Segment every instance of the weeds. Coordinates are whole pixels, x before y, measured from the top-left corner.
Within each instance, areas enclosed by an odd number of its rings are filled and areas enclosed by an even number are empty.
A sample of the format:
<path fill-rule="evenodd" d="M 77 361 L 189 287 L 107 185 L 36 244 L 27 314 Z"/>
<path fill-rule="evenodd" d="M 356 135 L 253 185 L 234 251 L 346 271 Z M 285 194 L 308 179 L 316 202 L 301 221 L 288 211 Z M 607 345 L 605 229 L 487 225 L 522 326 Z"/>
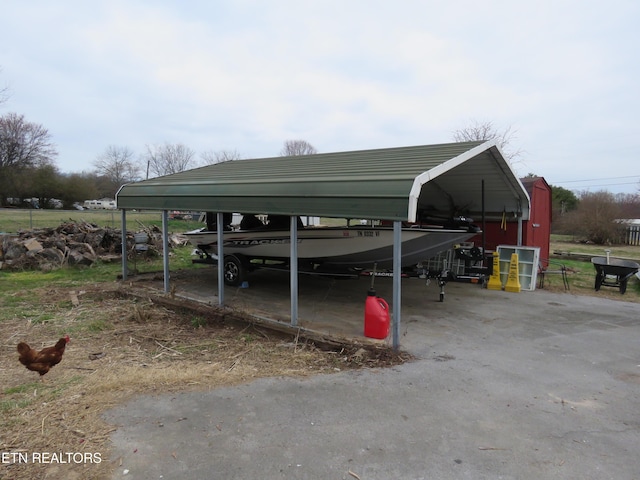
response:
<path fill-rule="evenodd" d="M 190 322 L 193 327 L 197 329 L 202 327 L 206 325 L 207 323 L 207 319 L 200 316 L 196 316 L 192 317 Z"/>

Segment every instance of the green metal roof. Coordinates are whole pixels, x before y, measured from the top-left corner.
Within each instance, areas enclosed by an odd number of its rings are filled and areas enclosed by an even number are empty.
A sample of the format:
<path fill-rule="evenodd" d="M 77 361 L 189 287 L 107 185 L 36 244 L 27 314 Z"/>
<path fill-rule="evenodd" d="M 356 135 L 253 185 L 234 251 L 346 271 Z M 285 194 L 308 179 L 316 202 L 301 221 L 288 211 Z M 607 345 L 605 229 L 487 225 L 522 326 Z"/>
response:
<path fill-rule="evenodd" d="M 414 221 L 418 209 L 426 208 L 434 212 L 478 215 L 481 207 L 481 180 L 485 180 L 485 207 L 488 212 L 519 211 L 528 219 L 529 201 L 527 194 L 494 142 L 464 142 L 433 145 L 229 161 L 122 186 L 117 195 L 118 209 L 183 210 L 301 215 L 348 218 L 363 218 Z"/>

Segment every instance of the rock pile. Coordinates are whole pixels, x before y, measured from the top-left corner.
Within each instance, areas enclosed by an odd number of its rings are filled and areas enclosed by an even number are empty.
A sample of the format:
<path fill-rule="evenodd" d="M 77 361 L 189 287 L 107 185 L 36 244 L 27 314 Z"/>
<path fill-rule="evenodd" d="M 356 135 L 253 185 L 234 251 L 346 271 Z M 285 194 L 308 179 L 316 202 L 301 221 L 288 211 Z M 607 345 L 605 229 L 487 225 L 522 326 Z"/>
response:
<path fill-rule="evenodd" d="M 66 265 L 91 265 L 98 259 L 109 261 L 120 258 L 122 241 L 121 230 L 107 227 L 101 227 L 85 222 L 68 222 L 54 228 L 44 228 L 20 231 L 15 235 L 4 235 L 0 237 L 0 269 L 15 270 L 26 270 L 33 269 L 50 270 Z M 147 255 L 155 253 L 161 248 L 161 235 L 159 231 L 155 232 L 147 228 L 147 247 L 143 249 Z M 127 251 L 132 252 L 136 251 L 136 235 L 127 233 Z"/>

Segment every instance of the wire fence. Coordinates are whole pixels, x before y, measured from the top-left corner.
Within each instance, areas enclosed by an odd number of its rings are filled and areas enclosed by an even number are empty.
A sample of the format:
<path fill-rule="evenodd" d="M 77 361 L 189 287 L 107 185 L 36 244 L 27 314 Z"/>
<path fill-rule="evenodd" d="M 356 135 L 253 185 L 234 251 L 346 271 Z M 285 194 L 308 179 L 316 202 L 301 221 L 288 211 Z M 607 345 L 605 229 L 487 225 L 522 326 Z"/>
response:
<path fill-rule="evenodd" d="M 86 222 L 102 227 L 121 228 L 121 210 L 81 210 L 33 209 L 0 208 L 0 233 L 15 234 L 22 230 L 42 228 L 54 228 L 66 222 Z M 162 225 L 162 213 L 158 211 L 127 211 L 127 230 L 135 230 L 142 225 Z M 631 246 L 640 246 L 640 225 L 629 225 L 624 236 L 624 243 Z M 192 225 L 198 221 L 192 217 L 184 218 L 180 217 L 178 221 L 174 219 L 170 222 L 183 221 L 185 229 L 197 227 Z M 180 230 L 180 225 L 174 225 Z"/>
<path fill-rule="evenodd" d="M 22 230 L 26 230 L 42 228 L 54 228 L 66 222 L 86 222 L 102 227 L 121 228 L 121 210 L 50 210 L 28 209 L 0 208 L 0 233 L 17 233 Z M 148 211 L 146 212 L 127 212 L 127 230 L 136 229 L 140 223 L 147 225 L 161 225 L 163 215 L 158 211 Z"/>

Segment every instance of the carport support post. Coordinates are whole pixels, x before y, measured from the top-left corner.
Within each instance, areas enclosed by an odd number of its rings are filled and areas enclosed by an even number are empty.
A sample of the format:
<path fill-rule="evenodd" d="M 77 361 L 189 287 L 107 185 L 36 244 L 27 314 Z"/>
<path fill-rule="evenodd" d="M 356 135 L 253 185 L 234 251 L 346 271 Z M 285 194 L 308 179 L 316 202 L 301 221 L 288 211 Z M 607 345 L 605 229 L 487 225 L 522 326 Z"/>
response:
<path fill-rule="evenodd" d="M 522 246 L 523 238 L 523 224 L 522 215 L 520 215 L 518 219 L 518 223 L 517 242 L 517 246 Z"/>
<path fill-rule="evenodd" d="M 392 343 L 394 351 L 398 350 L 399 346 L 401 311 L 401 235 L 402 231 L 401 226 L 401 222 L 395 220 L 393 235 L 394 239 L 393 246 L 393 320 Z"/>
<path fill-rule="evenodd" d="M 169 271 L 169 255 L 168 232 L 168 211 L 163 209 L 162 214 L 162 234 L 163 256 L 163 266 L 164 288 L 164 292 L 167 293 L 169 292 L 169 282 L 170 278 Z"/>
<path fill-rule="evenodd" d="M 123 281 L 127 280 L 128 274 L 127 244 L 126 216 L 126 210 L 122 208 L 121 215 L 121 243 L 122 265 L 122 277 Z"/>
<path fill-rule="evenodd" d="M 219 306 L 224 306 L 224 262 L 223 241 L 222 241 L 224 233 L 224 214 L 221 212 L 217 212 L 217 244 L 218 266 L 217 272 L 218 276 L 218 292 Z"/>
<path fill-rule="evenodd" d="M 297 221 L 297 216 L 290 216 L 290 273 L 291 317 L 291 326 L 297 326 L 298 322 L 298 268 Z"/>

